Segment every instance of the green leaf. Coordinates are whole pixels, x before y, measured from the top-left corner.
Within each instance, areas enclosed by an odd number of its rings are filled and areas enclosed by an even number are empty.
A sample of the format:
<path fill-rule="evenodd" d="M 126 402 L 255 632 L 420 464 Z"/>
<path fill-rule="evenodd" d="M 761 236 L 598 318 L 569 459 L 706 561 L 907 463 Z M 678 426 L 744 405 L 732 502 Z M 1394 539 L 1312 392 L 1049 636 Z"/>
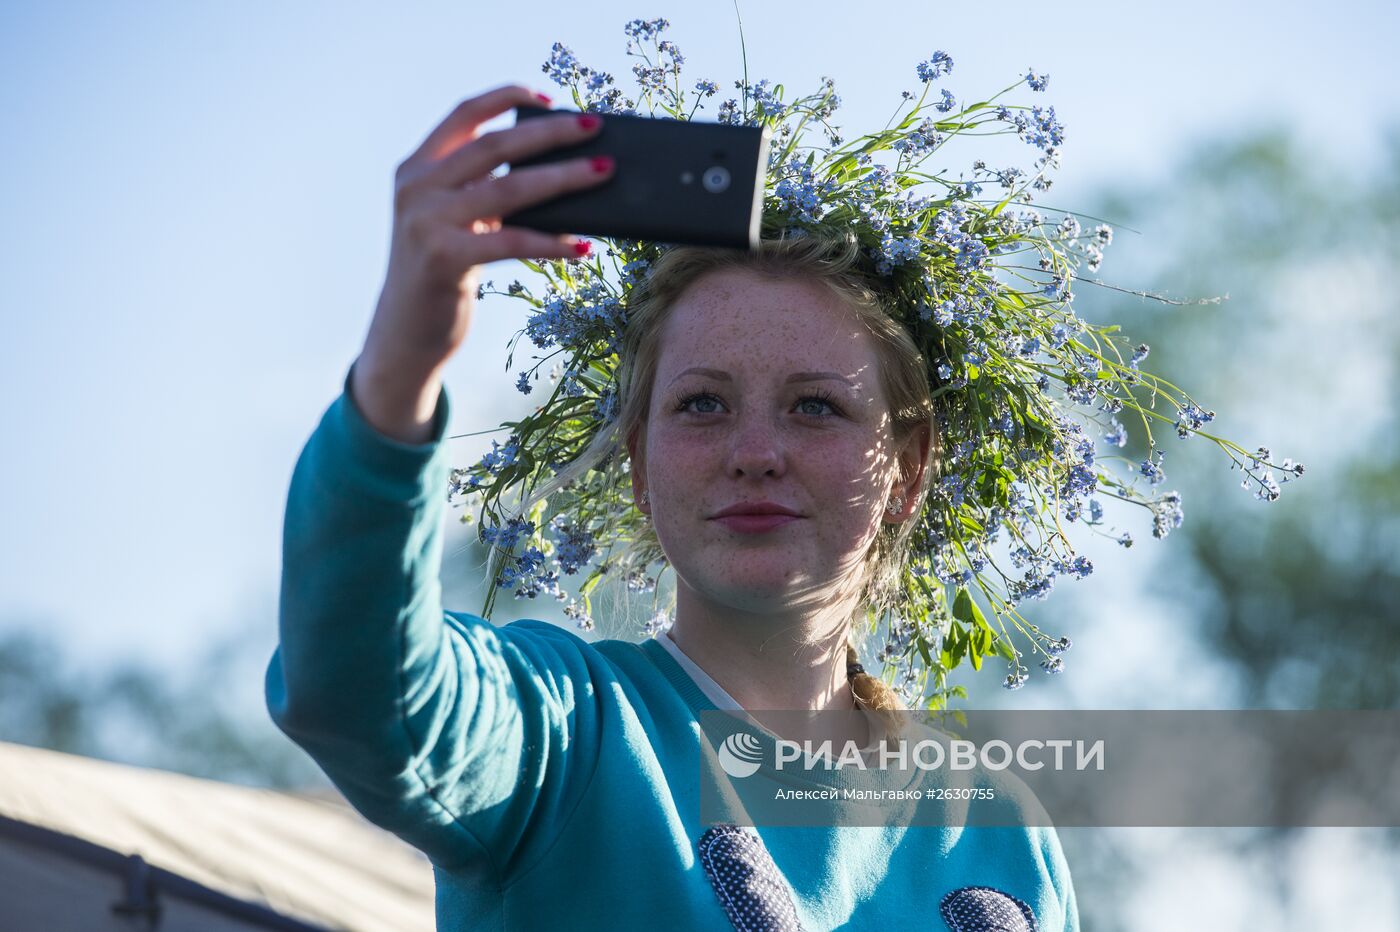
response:
<path fill-rule="evenodd" d="M 945 640 L 945 644 L 949 657 L 948 668 L 951 669 L 957 666 L 961 659 L 967 652 L 969 641 L 966 629 L 955 623 L 950 626 L 949 633 Z"/>
<path fill-rule="evenodd" d="M 972 622 L 972 617 L 971 610 L 973 605 L 969 591 L 964 587 L 960 587 L 956 594 L 952 611 L 955 618 L 970 623 Z"/>
<path fill-rule="evenodd" d="M 973 534 L 981 534 L 983 530 L 983 525 L 974 518 L 966 514 L 959 514 L 959 522 Z"/>
<path fill-rule="evenodd" d="M 977 615 L 976 619 L 977 624 L 971 635 L 971 650 L 970 657 L 975 670 L 980 670 L 982 658 L 990 654 L 994 637 L 993 633 L 974 605 L 973 610 Z"/>
<path fill-rule="evenodd" d="M 978 607 L 972 599 L 968 588 L 962 587 L 957 592 L 952 610 L 954 617 L 967 623 L 971 626 L 986 627 L 985 619 Z"/>

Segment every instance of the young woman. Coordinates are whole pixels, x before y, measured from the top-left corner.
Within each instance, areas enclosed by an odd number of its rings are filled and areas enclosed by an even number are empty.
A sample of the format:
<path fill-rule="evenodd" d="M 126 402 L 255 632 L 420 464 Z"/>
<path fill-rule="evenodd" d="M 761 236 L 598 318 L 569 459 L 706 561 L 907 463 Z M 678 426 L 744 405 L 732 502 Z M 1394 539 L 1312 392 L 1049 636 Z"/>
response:
<path fill-rule="evenodd" d="M 513 84 L 464 101 L 398 169 L 390 268 L 364 347 L 295 466 L 286 513 L 279 646 L 266 673 L 269 712 L 365 816 L 426 852 L 435 867 L 439 929 L 826 929 L 842 927 L 1075 930 L 1079 924 L 1069 873 L 1052 828 L 835 827 L 742 829 L 700 821 L 703 710 L 898 710 L 897 695 L 859 667 L 851 620 L 886 594 L 938 455 L 925 367 L 912 342 L 847 271 L 852 254 L 816 241 L 769 243 L 759 253 L 675 248 L 651 269 L 644 299 L 631 313 L 623 356 L 618 433 L 584 455 L 590 460 L 624 443 L 636 497 L 676 578 L 675 624 L 655 639 L 585 641 L 561 627 L 530 619 L 497 628 L 476 615 L 444 610 L 440 598 L 441 524 L 450 465 L 442 442 L 450 411 L 440 374 L 469 332 L 480 265 L 497 259 L 574 257 L 587 251 L 570 237 L 502 227 L 498 218 L 519 207 L 606 180 L 611 167 L 584 162 L 520 169 L 497 181 L 491 167 L 586 137 L 599 125 L 568 115 L 478 135 L 482 122 L 537 96 Z"/>

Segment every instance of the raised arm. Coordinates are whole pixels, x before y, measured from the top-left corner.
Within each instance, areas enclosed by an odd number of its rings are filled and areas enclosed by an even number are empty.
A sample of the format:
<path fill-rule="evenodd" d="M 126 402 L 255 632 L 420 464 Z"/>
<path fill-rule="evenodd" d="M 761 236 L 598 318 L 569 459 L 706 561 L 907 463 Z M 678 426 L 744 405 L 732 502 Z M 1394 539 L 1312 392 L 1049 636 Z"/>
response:
<path fill-rule="evenodd" d="M 404 838 L 442 865 L 479 860 L 505 876 L 540 826 L 559 825 L 552 815 L 580 793 L 593 764 L 586 738 L 597 726 L 589 708 L 579 710 L 574 689 L 590 675 L 570 643 L 521 629 L 495 627 L 477 616 L 443 611 L 439 578 L 448 466 L 441 438 L 450 413 L 446 390 L 441 392 L 426 443 L 411 446 L 380 435 L 361 417 L 346 379 L 346 391 L 329 407 L 296 463 L 286 509 L 278 647 L 267 669 L 266 698 L 273 721 L 312 756 L 346 797 L 365 817 Z"/>
<path fill-rule="evenodd" d="M 470 328 L 479 264 L 501 258 L 577 256 L 572 238 L 499 226 L 501 214 L 599 179 L 589 166 L 566 163 L 522 169 L 489 184 L 483 178 L 491 167 L 589 134 L 571 117 L 541 120 L 477 137 L 479 124 L 515 105 L 539 102 L 524 87 L 506 86 L 463 102 L 398 169 L 389 271 L 364 348 L 300 455 L 292 476 L 285 519 L 278 647 L 266 671 L 266 699 L 273 721 L 317 761 L 340 790 L 366 817 L 408 840 L 442 865 L 484 861 L 503 876 L 527 852 L 534 833 L 586 783 L 572 769 L 592 767 L 586 755 L 563 752 L 580 741 L 574 686 L 588 677 L 584 659 L 569 641 L 518 625 L 500 629 L 473 615 L 443 611 L 439 578 L 449 465 L 443 440 L 450 408 L 439 374 Z"/>

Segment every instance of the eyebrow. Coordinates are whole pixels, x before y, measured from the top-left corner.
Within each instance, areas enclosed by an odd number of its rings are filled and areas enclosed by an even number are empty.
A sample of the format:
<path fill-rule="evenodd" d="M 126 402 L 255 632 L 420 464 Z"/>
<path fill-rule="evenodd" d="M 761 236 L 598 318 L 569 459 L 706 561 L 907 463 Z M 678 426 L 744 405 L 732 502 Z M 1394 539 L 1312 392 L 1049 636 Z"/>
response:
<path fill-rule="evenodd" d="M 811 381 L 832 380 L 841 381 L 855 389 L 854 383 L 848 378 L 838 373 L 829 371 L 802 371 L 790 374 L 785 380 L 786 384 Z M 671 384 L 688 374 L 696 374 L 709 377 L 721 381 L 732 381 L 731 375 L 723 370 L 701 367 L 691 367 L 684 370 L 671 380 Z"/>

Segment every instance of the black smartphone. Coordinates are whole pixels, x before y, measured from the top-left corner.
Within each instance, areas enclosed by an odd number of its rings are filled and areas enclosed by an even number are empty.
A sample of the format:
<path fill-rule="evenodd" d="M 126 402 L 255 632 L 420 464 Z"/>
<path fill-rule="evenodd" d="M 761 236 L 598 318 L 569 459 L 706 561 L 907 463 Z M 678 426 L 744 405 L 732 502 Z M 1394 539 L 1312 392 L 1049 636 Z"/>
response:
<path fill-rule="evenodd" d="M 604 113 L 602 129 L 583 143 L 555 148 L 509 165 L 511 169 L 604 153 L 616 159 L 613 176 L 603 184 L 535 204 L 502 218 L 502 223 L 549 232 L 757 250 L 758 246 L 770 136 L 770 128 Z M 518 106 L 516 121 L 570 112 L 542 107 Z"/>

